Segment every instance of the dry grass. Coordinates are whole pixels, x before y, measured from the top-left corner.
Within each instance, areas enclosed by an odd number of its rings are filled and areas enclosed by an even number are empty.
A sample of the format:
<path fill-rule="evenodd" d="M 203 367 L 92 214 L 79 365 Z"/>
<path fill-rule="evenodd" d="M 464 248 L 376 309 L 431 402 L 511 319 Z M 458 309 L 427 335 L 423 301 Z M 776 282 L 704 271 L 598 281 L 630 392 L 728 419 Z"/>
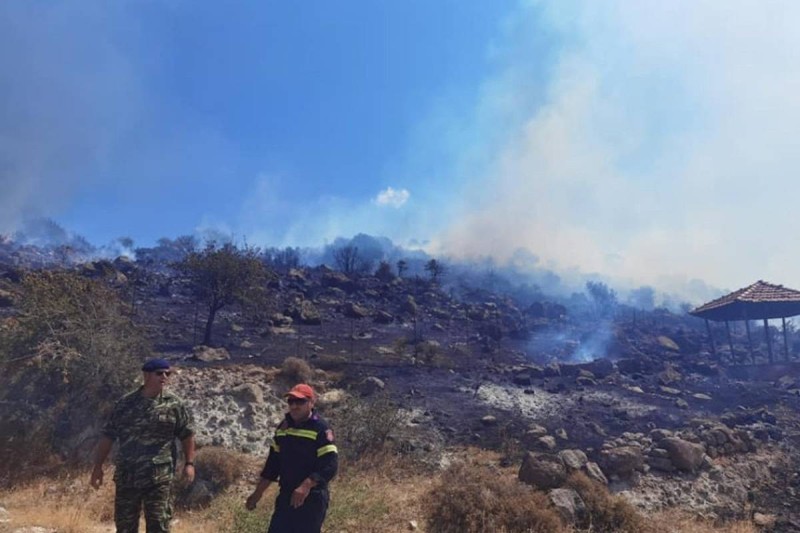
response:
<path fill-rule="evenodd" d="M 332 500 L 325 526 L 326 533 L 399 533 L 409 531 L 409 521 L 417 521 L 419 533 L 445 533 L 449 531 L 524 531 L 527 526 L 544 533 L 566 532 L 559 522 L 550 521 L 546 497 L 519 485 L 514 478 L 515 468 L 499 468 L 499 455 L 492 452 L 469 449 L 458 454 L 470 464 L 467 471 L 452 470 L 432 475 L 420 474 L 409 468 L 405 459 L 397 455 L 368 455 L 355 464 L 344 462 L 332 487 Z M 0 502 L 11 514 L 13 527 L 40 526 L 55 528 L 59 533 L 96 533 L 113 531 L 113 487 L 111 472 L 107 469 L 106 484 L 97 491 L 89 488 L 89 471 L 70 471 L 57 478 L 43 479 L 0 493 Z M 217 476 L 235 482 L 205 509 L 193 511 L 177 511 L 172 533 L 263 533 L 267 527 L 277 489 L 272 486 L 254 513 L 244 510 L 244 502 L 262 465 L 262 458 L 232 455 L 209 450 L 208 461 L 222 462 Z M 649 527 L 638 531 L 652 533 L 756 533 L 757 529 L 748 521 L 718 525 L 702 522 L 679 511 L 672 510 L 645 517 Z M 595 487 L 591 487 L 595 516 L 599 505 L 607 515 L 614 516 L 612 501 L 616 498 Z M 431 513 L 431 507 L 439 507 L 430 526 L 425 524 L 425 512 Z M 610 530 L 597 528 L 597 522 L 590 527 L 574 531 L 595 533 Z M 450 530 L 435 521 L 453 519 Z M 240 475 L 232 466 L 242 466 L 248 474 Z M 539 522 L 529 522 L 534 506 Z M 471 525 L 463 529 L 460 520 L 471 520 Z M 508 520 L 505 524 L 497 524 L 501 516 Z"/>
<path fill-rule="evenodd" d="M 558 514 L 551 506 L 547 495 L 519 482 L 516 478 L 500 470 L 473 464 L 460 463 L 444 472 L 427 496 L 424 508 L 429 530 L 441 533 L 464 533 L 503 532 L 558 533 L 566 531 Z"/>
<path fill-rule="evenodd" d="M 584 527 L 595 533 L 639 533 L 647 530 L 647 524 L 643 516 L 626 500 L 622 497 L 610 494 L 605 486 L 588 478 L 585 474 L 576 471 L 568 480 L 567 485 L 578 493 L 586 505 L 588 512 L 586 523 L 578 524 L 580 527 Z"/>
<path fill-rule="evenodd" d="M 671 509 L 672 510 L 663 511 L 648 517 L 648 521 L 653 525 L 651 530 L 655 533 L 671 533 L 675 532 L 686 533 L 756 533 L 760 530 L 750 521 L 739 521 L 716 525 L 708 521 L 699 520 L 695 517 L 679 510 Z"/>

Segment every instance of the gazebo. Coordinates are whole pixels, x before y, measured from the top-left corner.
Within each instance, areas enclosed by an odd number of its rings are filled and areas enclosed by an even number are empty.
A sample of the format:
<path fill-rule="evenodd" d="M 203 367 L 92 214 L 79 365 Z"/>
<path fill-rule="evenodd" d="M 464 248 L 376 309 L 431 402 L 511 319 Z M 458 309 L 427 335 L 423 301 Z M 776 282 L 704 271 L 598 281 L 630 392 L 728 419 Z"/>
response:
<path fill-rule="evenodd" d="M 749 321 L 761 319 L 764 323 L 764 327 L 770 362 L 774 362 L 772 344 L 768 328 L 768 319 L 781 318 L 783 326 L 784 348 L 785 360 L 789 360 L 788 338 L 786 328 L 786 318 L 800 315 L 800 291 L 768 283 L 760 280 L 753 284 L 707 303 L 693 310 L 689 314 L 704 319 L 711 344 L 712 353 L 716 354 L 716 349 L 709 321 L 725 322 L 728 340 L 732 357 L 734 353 L 729 321 L 745 321 L 751 361 L 755 362 Z"/>

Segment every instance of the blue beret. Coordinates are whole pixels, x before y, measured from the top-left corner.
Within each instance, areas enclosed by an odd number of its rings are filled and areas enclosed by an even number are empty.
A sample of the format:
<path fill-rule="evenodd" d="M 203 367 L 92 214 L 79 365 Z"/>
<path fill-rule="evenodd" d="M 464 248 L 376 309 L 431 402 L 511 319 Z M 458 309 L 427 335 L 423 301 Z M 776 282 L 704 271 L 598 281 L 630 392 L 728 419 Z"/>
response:
<path fill-rule="evenodd" d="M 142 371 L 147 372 L 153 372 L 157 370 L 170 370 L 170 364 L 166 360 L 159 358 L 154 358 L 156 359 L 151 359 L 144 363 L 142 367 Z"/>

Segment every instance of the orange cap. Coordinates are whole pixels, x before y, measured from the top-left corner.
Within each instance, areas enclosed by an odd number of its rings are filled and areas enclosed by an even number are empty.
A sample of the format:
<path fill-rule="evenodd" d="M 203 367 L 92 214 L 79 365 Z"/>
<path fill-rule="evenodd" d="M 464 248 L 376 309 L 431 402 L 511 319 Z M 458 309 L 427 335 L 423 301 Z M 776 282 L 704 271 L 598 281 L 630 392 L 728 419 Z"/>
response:
<path fill-rule="evenodd" d="M 283 396 L 287 397 L 302 398 L 313 400 L 315 396 L 314 390 L 310 386 L 306 384 L 297 384 L 289 391 Z"/>

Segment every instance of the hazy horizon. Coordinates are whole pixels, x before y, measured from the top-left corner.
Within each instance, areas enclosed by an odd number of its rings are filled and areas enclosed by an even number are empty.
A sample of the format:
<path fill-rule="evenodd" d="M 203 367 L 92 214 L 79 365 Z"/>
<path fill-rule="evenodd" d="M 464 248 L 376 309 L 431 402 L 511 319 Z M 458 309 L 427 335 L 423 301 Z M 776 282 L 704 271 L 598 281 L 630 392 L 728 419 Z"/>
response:
<path fill-rule="evenodd" d="M 130 236 L 138 246 L 153 245 L 158 238 L 219 231 L 261 246 L 319 246 L 358 233 L 385 236 L 404 246 L 416 246 L 435 256 L 466 260 L 492 256 L 498 261 L 571 275 L 615 280 L 621 286 L 648 285 L 685 295 L 699 281 L 733 290 L 761 279 L 800 288 L 799 253 L 791 245 L 793 197 L 799 194 L 800 182 L 791 177 L 800 154 L 791 139 L 800 114 L 800 64 L 793 53 L 800 40 L 791 23 L 800 15 L 800 5 L 786 1 L 721 3 L 536 0 L 477 2 L 329 3 L 314 1 L 298 6 L 277 2 L 218 4 L 172 0 L 163 3 L 11 0 L 0 4 L 0 64 L 7 76 L 0 93 L 6 105 L 0 112 L 0 233 L 14 233 L 26 217 L 48 217 L 97 245 Z"/>

